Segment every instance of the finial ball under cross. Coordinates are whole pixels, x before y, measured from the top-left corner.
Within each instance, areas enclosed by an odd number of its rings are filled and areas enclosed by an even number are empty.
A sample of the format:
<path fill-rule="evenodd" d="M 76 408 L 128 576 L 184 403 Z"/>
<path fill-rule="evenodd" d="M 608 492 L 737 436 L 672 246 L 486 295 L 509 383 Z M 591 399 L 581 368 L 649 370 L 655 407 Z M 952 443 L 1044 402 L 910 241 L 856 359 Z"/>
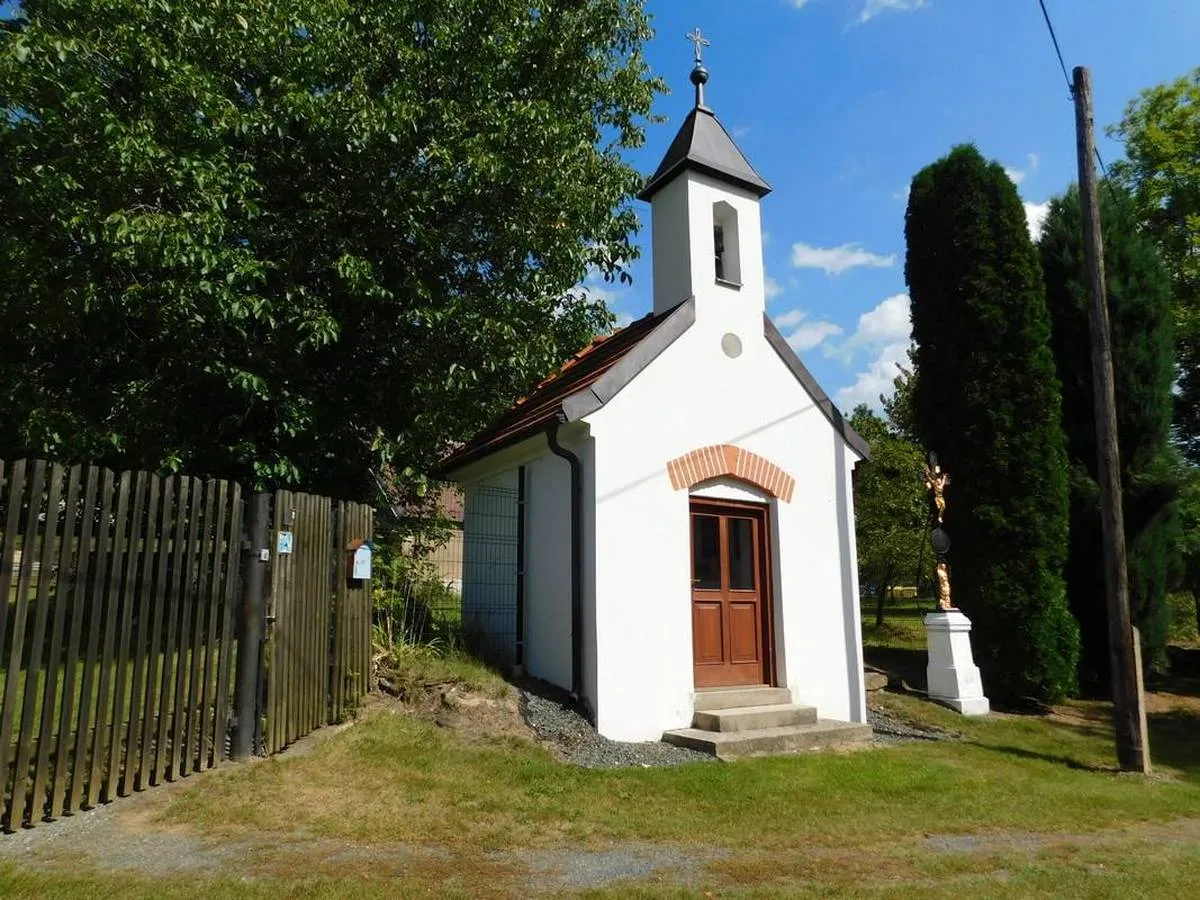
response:
<path fill-rule="evenodd" d="M 697 26 L 694 30 L 686 35 L 686 39 L 690 41 L 694 46 L 695 56 L 695 64 L 700 65 L 702 61 L 702 51 L 704 47 L 710 46 L 711 42 L 702 36 L 700 29 Z"/>

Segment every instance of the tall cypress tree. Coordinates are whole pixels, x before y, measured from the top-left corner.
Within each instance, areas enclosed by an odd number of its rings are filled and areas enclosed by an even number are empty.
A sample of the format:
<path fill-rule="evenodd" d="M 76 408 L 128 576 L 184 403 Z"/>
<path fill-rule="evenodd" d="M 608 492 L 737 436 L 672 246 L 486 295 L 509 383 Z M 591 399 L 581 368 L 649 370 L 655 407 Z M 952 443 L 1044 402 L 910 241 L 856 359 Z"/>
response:
<path fill-rule="evenodd" d="M 1163 662 L 1167 635 L 1166 596 L 1171 558 L 1178 528 L 1174 499 L 1180 486 L 1170 439 L 1174 361 L 1172 333 L 1172 282 L 1152 242 L 1135 228 L 1132 200 L 1120 189 L 1111 184 L 1101 191 L 1101 214 L 1113 360 L 1131 613 L 1141 632 L 1146 659 L 1152 664 Z M 1070 533 L 1066 577 L 1069 604 L 1081 630 L 1080 683 L 1088 693 L 1104 693 L 1109 685 L 1109 653 L 1103 566 L 1089 331 L 1090 294 L 1085 274 L 1081 211 L 1077 186 L 1052 201 L 1039 244 L 1053 332 L 1052 345 L 1062 389 L 1063 419 L 1069 458 Z"/>
<path fill-rule="evenodd" d="M 1050 324 L 1037 252 L 1029 236 L 1021 199 L 1000 164 L 986 162 L 974 146 L 964 144 L 914 176 L 906 218 L 906 277 L 911 295 L 916 383 L 912 400 L 915 433 L 952 475 L 945 526 L 953 542 L 950 554 L 955 603 L 974 621 L 973 644 L 988 693 L 998 702 L 1053 701 L 1074 690 L 1079 631 L 1068 609 L 1062 574 L 1067 544 L 1067 478 L 1060 391 L 1050 346 Z"/>

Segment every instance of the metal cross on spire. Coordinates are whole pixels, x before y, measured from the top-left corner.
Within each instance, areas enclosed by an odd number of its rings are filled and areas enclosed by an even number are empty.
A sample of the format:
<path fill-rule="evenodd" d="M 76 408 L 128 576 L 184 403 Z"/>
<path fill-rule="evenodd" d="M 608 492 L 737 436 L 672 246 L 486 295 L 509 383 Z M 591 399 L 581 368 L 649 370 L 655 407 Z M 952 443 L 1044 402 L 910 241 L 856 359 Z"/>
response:
<path fill-rule="evenodd" d="M 701 65 L 703 48 L 710 46 L 711 42 L 702 36 L 700 29 L 697 27 L 685 36 L 694 46 L 695 58 L 695 62 L 697 66 Z"/>

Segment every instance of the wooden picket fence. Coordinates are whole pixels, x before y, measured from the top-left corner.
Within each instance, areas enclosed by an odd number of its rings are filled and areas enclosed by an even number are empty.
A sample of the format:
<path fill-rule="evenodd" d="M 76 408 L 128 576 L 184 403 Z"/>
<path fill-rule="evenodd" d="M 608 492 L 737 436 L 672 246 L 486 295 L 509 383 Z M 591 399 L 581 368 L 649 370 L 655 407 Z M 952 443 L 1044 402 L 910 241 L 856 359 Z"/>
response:
<path fill-rule="evenodd" d="M 12 831 L 218 765 L 228 754 L 239 640 L 245 507 L 240 486 L 231 482 L 24 460 L 0 464 L 0 739 L 0 828 Z M 368 583 L 346 581 L 345 536 L 371 538 L 371 507 L 280 491 L 273 497 L 277 527 L 291 510 L 303 511 L 304 535 L 291 555 L 272 554 L 270 594 L 254 605 L 268 620 L 266 646 L 246 648 L 262 661 L 247 727 L 258 735 L 257 751 L 272 753 L 323 724 L 345 718 L 368 688 L 370 604 Z"/>
<path fill-rule="evenodd" d="M 0 639 L 5 679 L 0 724 L 0 773 L 4 780 L 2 823 L 5 830 L 86 807 L 217 764 L 223 756 L 233 645 L 231 637 L 242 507 L 239 486 L 226 482 L 75 466 L 70 468 L 37 460 L 0 464 L 0 505 L 5 515 L 0 567 Z"/>
<path fill-rule="evenodd" d="M 351 540 L 371 537 L 374 514 L 370 507 L 297 492 L 279 491 L 274 497 L 273 534 L 288 533 L 292 541 L 288 554 L 276 554 L 271 570 L 268 613 L 267 676 L 264 741 L 266 753 L 275 753 L 328 721 L 339 721 L 358 704 L 368 685 L 370 649 L 370 595 L 365 581 L 353 582 L 347 578 L 347 546 Z M 330 665 L 313 665 L 311 661 L 324 659 L 327 652 Z"/>
<path fill-rule="evenodd" d="M 332 656 L 330 695 L 330 722 L 340 722 L 355 709 L 370 688 L 372 600 L 369 582 L 352 580 L 349 576 L 347 548 L 354 539 L 368 539 L 373 535 L 374 511 L 369 505 L 339 501 L 335 506 L 337 534 L 335 546 L 342 549 L 335 556 L 335 605 L 333 611 L 334 637 Z"/>

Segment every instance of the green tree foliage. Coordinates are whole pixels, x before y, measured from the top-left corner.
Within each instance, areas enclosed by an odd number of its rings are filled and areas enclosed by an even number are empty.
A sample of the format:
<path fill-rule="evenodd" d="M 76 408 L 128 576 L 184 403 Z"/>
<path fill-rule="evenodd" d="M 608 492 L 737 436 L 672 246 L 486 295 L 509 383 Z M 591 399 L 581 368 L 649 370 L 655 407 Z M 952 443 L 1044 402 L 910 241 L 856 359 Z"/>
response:
<path fill-rule="evenodd" d="M 916 384 L 915 373 L 914 351 L 911 346 L 907 352 L 908 366 L 898 366 L 899 372 L 893 380 L 893 393 L 889 396 L 881 396 L 880 400 L 888 423 L 895 432 L 911 441 L 916 441 L 913 423 L 913 412 L 912 399 Z"/>
<path fill-rule="evenodd" d="M 1200 465 L 1200 67 L 1189 75 L 1145 91 L 1129 104 L 1120 123 L 1110 131 L 1125 142 L 1126 159 L 1113 166 L 1114 175 L 1132 191 L 1136 218 L 1157 246 L 1173 280 L 1178 382 L 1174 423 L 1176 437 L 1189 461 Z"/>
<path fill-rule="evenodd" d="M 924 447 L 935 451 L 951 477 L 945 528 L 953 540 L 950 557 L 955 602 L 975 623 L 973 639 L 989 695 L 1001 701 L 1054 700 L 1074 690 L 1079 631 L 1068 610 L 1062 574 L 1067 542 L 1067 496 L 1065 442 L 1061 426 L 1061 402 L 1050 345 L 1050 325 L 1037 253 L 1029 237 L 1021 199 L 1000 165 L 986 162 L 974 146 L 965 145 L 916 174 L 906 216 L 906 276 L 910 291 L 917 377 L 912 399 L 914 428 Z"/>
<path fill-rule="evenodd" d="M 915 579 L 928 523 L 927 506 L 921 474 L 922 453 L 919 447 L 899 434 L 864 404 L 855 408 L 849 423 L 871 446 L 871 458 L 856 466 L 854 482 L 855 521 L 860 587 L 872 594 L 876 602 L 876 625 L 882 625 L 885 600 L 891 587 L 903 580 Z"/>
<path fill-rule="evenodd" d="M 1178 505 L 1179 509 L 1180 527 L 1177 533 L 1175 562 L 1178 566 L 1173 574 L 1173 586 L 1191 594 L 1193 599 L 1197 631 L 1200 631 L 1200 467 L 1188 466 L 1185 471 Z"/>
<path fill-rule="evenodd" d="M 401 480 L 430 466 L 450 441 L 464 438 L 611 321 L 604 305 L 573 289 L 588 270 L 623 279 L 636 220 L 628 201 L 641 180 L 619 151 L 640 145 L 659 81 L 649 76 L 641 48 L 650 33 L 641 0 L 529 3 L 501 0 L 25 0 L 26 21 L 0 37 L 0 451 L 218 474 L 266 484 L 288 482 L 344 496 L 371 494 L 376 473 L 393 459 Z"/>
<path fill-rule="evenodd" d="M 1171 281 L 1151 240 L 1139 232 L 1129 212 L 1129 199 L 1117 186 L 1102 186 L 1100 203 L 1115 388 L 1131 612 L 1141 631 L 1147 665 L 1164 661 L 1167 630 L 1165 600 L 1178 522 L 1173 501 L 1178 491 L 1177 461 L 1170 440 L 1174 367 Z M 1085 690 L 1106 692 L 1109 685 L 1108 619 L 1102 554 L 1089 317 L 1091 298 L 1085 270 L 1082 216 L 1078 189 L 1074 187 L 1051 202 L 1039 244 L 1053 335 L 1052 345 L 1062 390 L 1062 407 L 1069 462 L 1070 538 L 1066 574 L 1068 598 L 1081 632 L 1080 681 Z"/>

